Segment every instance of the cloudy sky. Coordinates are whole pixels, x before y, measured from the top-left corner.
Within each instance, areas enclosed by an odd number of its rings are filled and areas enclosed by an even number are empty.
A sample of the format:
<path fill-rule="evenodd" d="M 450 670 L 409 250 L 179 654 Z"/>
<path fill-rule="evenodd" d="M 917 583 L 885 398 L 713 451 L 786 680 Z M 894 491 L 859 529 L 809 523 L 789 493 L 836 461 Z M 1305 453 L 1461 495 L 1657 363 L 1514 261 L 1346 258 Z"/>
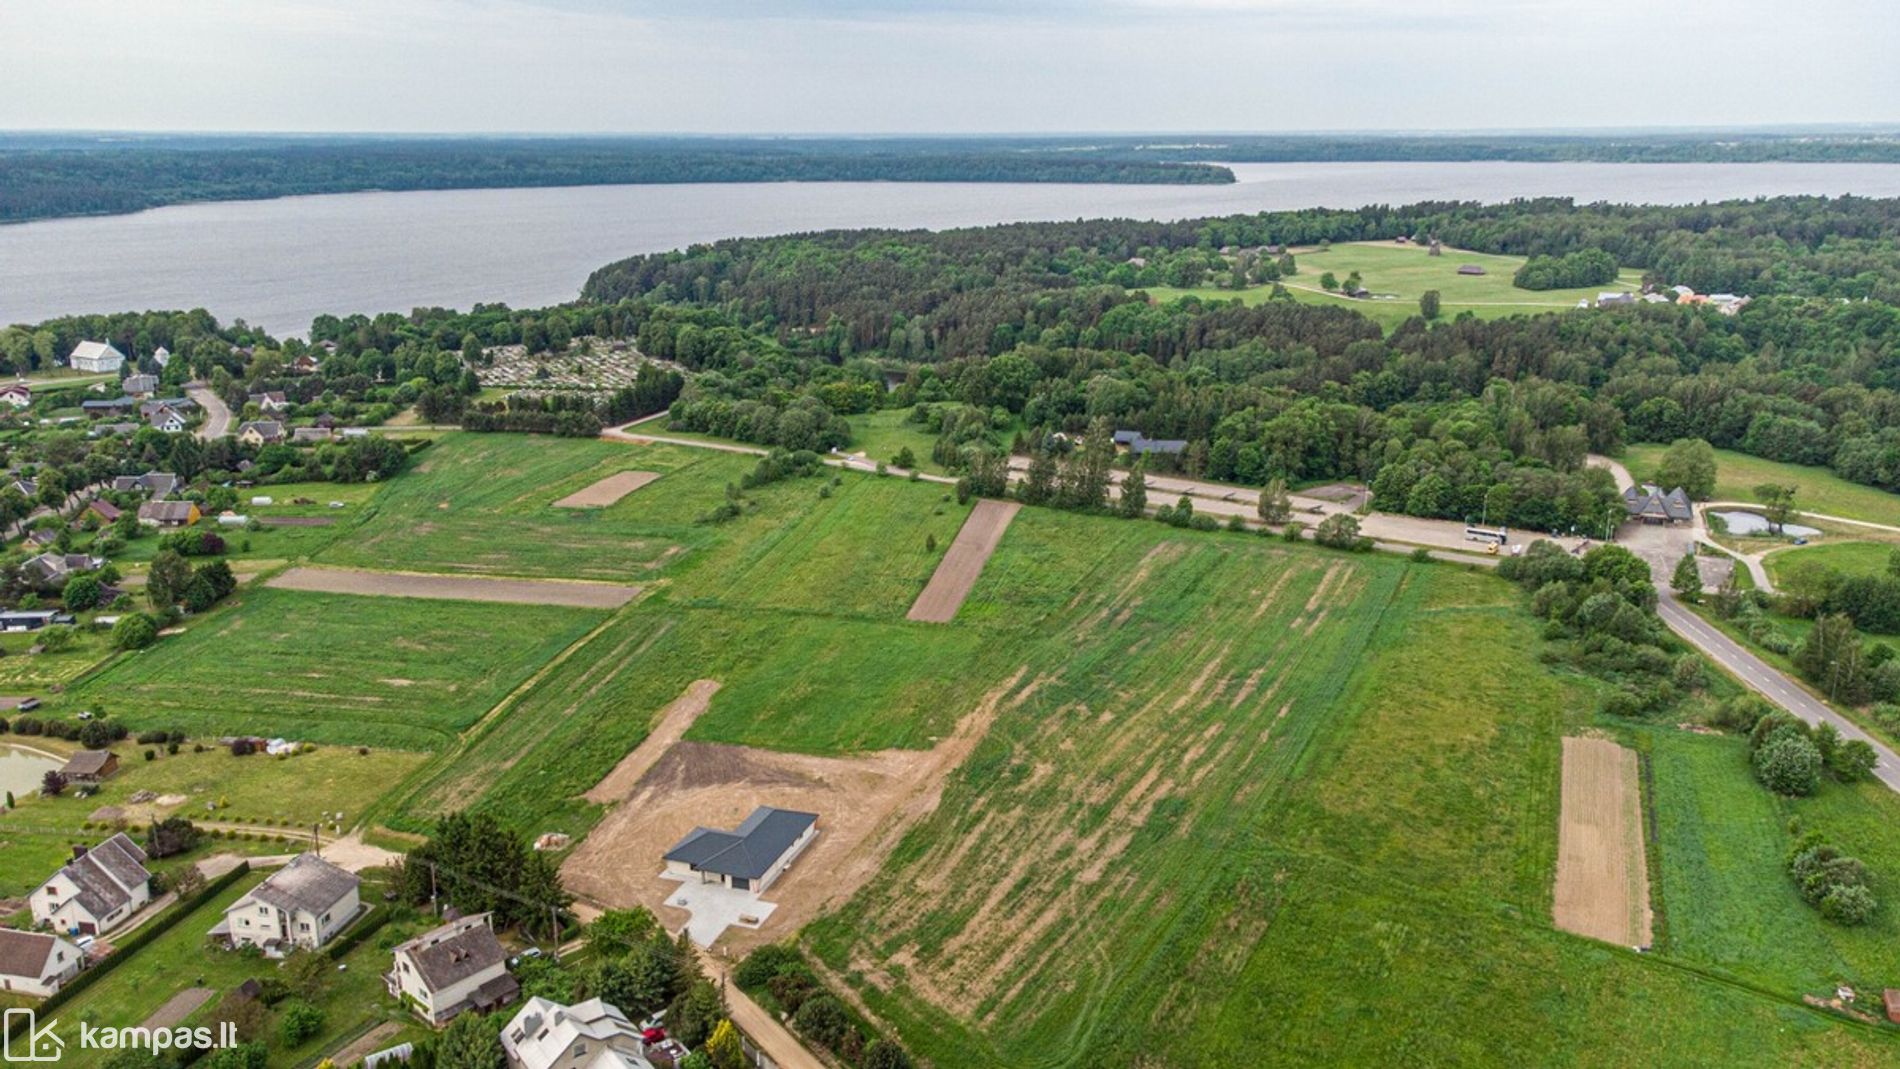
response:
<path fill-rule="evenodd" d="M 1659 5 L 1564 0 L 680 0 L 0 0 L 0 129 L 55 129 L 805 133 L 1378 130 L 1900 122 L 1900 24 L 1889 0 L 1681 0 Z"/>

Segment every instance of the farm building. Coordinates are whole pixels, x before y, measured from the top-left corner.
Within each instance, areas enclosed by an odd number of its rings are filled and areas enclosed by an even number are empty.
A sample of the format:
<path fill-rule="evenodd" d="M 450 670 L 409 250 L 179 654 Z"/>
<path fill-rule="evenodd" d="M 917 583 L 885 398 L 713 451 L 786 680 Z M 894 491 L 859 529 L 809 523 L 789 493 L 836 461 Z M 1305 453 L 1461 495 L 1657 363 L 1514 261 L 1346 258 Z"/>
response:
<path fill-rule="evenodd" d="M 208 933 L 212 938 L 222 939 L 234 948 L 257 945 L 269 957 L 281 957 L 298 948 L 317 950 L 361 912 L 358 877 L 313 854 L 303 852 L 225 910 L 224 919 Z"/>
<path fill-rule="evenodd" d="M 72 754 L 61 771 L 68 781 L 95 784 L 109 778 L 119 770 L 118 756 L 109 750 L 82 750 Z"/>
<path fill-rule="evenodd" d="M 1689 522 L 1693 516 L 1692 507 L 1684 491 L 1680 487 L 1666 492 L 1653 485 L 1627 488 L 1623 494 L 1626 509 L 1630 517 L 1644 523 L 1670 525 Z"/>
<path fill-rule="evenodd" d="M 69 354 L 68 363 L 74 370 L 90 373 L 115 373 L 124 365 L 126 356 L 109 343 L 81 340 Z"/>
<path fill-rule="evenodd" d="M 1465 276 L 1482 276 L 1486 274 L 1486 270 L 1483 266 L 1476 264 L 1461 264 L 1456 270 L 1457 274 Z"/>
<path fill-rule="evenodd" d="M 138 403 L 134 397 L 127 395 L 109 399 L 88 399 L 81 402 L 80 407 L 84 414 L 94 417 L 124 414 Z"/>
<path fill-rule="evenodd" d="M 668 874 L 760 893 L 766 890 L 816 837 L 816 814 L 763 806 L 756 809 L 732 832 L 696 827 L 665 854 Z"/>
<path fill-rule="evenodd" d="M 1608 307 L 1634 304 L 1636 300 L 1635 295 L 1627 292 L 1606 292 L 1600 292 L 1596 300 L 1596 307 Z"/>
<path fill-rule="evenodd" d="M 70 614 L 54 610 L 9 610 L 0 612 L 0 632 L 10 633 L 15 632 L 35 631 L 53 624 L 72 624 L 75 618 Z"/>
<path fill-rule="evenodd" d="M 60 931 L 85 935 L 105 934 L 129 918 L 151 900 L 151 874 L 145 869 L 146 853 L 121 832 L 91 848 L 74 846 L 74 859 L 33 892 L 30 901 L 34 922 Z"/>
<path fill-rule="evenodd" d="M 49 996 L 78 972 L 84 961 L 84 953 L 71 943 L 53 934 L 0 929 L 0 992 L 15 992 L 31 996 Z"/>
<path fill-rule="evenodd" d="M 438 1027 L 465 1011 L 490 1012 L 513 1001 L 519 994 L 519 984 L 506 968 L 506 954 L 493 932 L 489 913 L 479 913 L 452 921 L 394 947 L 392 970 L 384 975 L 386 989 L 430 1024 Z"/>

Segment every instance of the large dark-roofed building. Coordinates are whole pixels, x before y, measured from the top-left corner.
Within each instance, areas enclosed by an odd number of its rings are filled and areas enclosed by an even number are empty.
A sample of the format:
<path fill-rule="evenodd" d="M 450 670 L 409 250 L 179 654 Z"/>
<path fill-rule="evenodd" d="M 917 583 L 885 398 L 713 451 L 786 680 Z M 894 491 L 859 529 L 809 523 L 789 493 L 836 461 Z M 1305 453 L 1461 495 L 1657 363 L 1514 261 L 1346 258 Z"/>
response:
<path fill-rule="evenodd" d="M 733 832 L 697 827 L 665 854 L 669 874 L 706 882 L 719 882 L 736 889 L 763 892 L 796 858 L 816 835 L 817 814 L 764 806 L 754 810 Z"/>
<path fill-rule="evenodd" d="M 1627 512 L 1631 518 L 1645 523 L 1670 525 L 1690 522 L 1693 517 L 1693 508 L 1683 489 L 1679 487 L 1665 492 L 1655 485 L 1646 485 L 1639 487 L 1633 486 L 1625 490 L 1623 496 Z"/>

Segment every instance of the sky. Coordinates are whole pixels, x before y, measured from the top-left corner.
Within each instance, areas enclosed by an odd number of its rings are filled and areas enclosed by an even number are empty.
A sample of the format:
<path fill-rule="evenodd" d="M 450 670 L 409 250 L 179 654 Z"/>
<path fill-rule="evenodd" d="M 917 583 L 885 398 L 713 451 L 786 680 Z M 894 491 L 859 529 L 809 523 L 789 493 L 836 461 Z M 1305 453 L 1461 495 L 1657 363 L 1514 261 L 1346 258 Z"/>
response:
<path fill-rule="evenodd" d="M 0 129 L 605 133 L 1055 133 L 1183 131 L 1454 130 L 1900 122 L 1900 23 L 1887 0 L 1832 0 L 1823 6 L 1776 0 L 1679 0 L 1666 4 L 1612 4 L 1567 0 L 701 0 L 0 0 Z"/>

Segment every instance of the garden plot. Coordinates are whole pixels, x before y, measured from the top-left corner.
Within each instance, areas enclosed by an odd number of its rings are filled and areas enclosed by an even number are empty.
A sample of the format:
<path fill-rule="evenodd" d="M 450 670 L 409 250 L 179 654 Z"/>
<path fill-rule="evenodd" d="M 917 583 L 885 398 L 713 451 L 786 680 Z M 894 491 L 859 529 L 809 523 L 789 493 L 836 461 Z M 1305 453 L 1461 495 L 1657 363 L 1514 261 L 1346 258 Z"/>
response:
<path fill-rule="evenodd" d="M 661 473 L 648 471 L 625 471 L 614 474 L 554 502 L 556 508 L 600 508 L 610 506 L 629 494 L 640 489 L 660 477 Z"/>
<path fill-rule="evenodd" d="M 268 581 L 267 585 L 277 588 L 324 593 L 544 605 L 600 609 L 619 608 L 639 595 L 640 587 L 595 582 L 433 575 L 297 566 Z"/>
<path fill-rule="evenodd" d="M 633 385 L 644 365 L 669 366 L 664 362 L 650 359 L 626 342 L 587 338 L 571 351 L 560 354 L 528 354 L 520 344 L 487 349 L 491 365 L 475 370 L 480 384 L 485 387 L 505 387 L 521 389 L 571 389 L 612 390 Z"/>
<path fill-rule="evenodd" d="M 1020 507 L 1016 502 L 982 500 L 976 505 L 926 586 L 910 609 L 908 619 L 922 622 L 945 623 L 953 620 Z"/>
<path fill-rule="evenodd" d="M 1651 940 L 1651 919 L 1640 805 L 1639 771 L 1636 753 L 1607 739 L 1568 737 L 1563 740 L 1562 802 L 1553 919 L 1558 928 L 1623 946 L 1648 946 Z"/>

